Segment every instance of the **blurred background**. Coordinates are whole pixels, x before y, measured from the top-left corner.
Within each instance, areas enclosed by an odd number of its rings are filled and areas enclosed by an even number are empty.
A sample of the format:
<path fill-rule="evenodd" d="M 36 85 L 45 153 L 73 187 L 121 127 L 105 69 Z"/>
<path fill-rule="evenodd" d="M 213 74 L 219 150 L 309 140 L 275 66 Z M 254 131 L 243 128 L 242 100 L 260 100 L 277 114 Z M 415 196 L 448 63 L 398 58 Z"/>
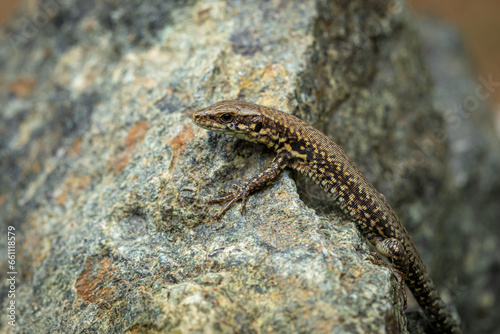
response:
<path fill-rule="evenodd" d="M 455 26 L 461 32 L 473 66 L 477 76 L 482 76 L 486 78 L 492 74 L 493 81 L 500 81 L 500 32 L 500 21 L 499 17 L 500 9 L 500 1 L 496 0 L 483 0 L 479 2 L 468 0 L 442 0 L 438 1 L 428 0 L 407 0 L 409 7 L 418 15 L 425 15 L 432 16 Z M 0 3 L 0 27 L 4 24 L 14 12 L 19 4 L 23 0 L 2 0 Z M 500 90 L 496 90 L 492 93 L 490 102 L 494 113 L 497 131 L 500 136 Z M 34 0 L 25 0 L 32 3 L 36 7 L 38 2 Z"/>
<path fill-rule="evenodd" d="M 409 7 L 418 15 L 425 15 L 432 16 L 455 26 L 462 34 L 473 67 L 477 75 L 486 78 L 491 75 L 495 82 L 500 81 L 500 28 L 500 0 L 483 0 L 479 2 L 468 0 L 407 0 Z M 0 5 L 0 27 L 4 24 L 14 12 L 22 0 L 1 0 Z M 500 137 L 500 90 L 495 90 L 491 95 L 490 101 L 494 115 L 497 131 Z M 26 0 L 36 8 L 38 0 Z"/>
<path fill-rule="evenodd" d="M 499 15 L 500 11 L 500 1 L 496 0 L 483 0 L 479 2 L 467 0 L 442 0 L 438 1 L 426 0 L 406 0 L 412 10 L 419 15 L 426 15 L 435 17 L 454 25 L 461 33 L 472 63 L 476 72 L 477 76 L 482 76 L 486 78 L 491 75 L 495 81 L 500 81 L 500 19 Z M 491 96 L 492 109 L 495 113 L 496 127 L 498 133 L 500 134 L 500 90 L 495 90 Z"/>
<path fill-rule="evenodd" d="M 486 187 L 475 180 L 499 180 L 490 176 L 488 166 L 498 166 L 488 162 L 482 149 L 496 147 L 481 142 L 482 138 L 474 132 L 479 126 L 471 122 L 468 127 L 464 126 L 453 138 L 471 138 L 470 144 L 457 140 L 453 149 L 456 157 L 469 162 L 463 163 L 464 170 L 457 174 L 456 179 L 462 182 L 456 195 L 465 197 L 466 208 L 459 212 L 466 212 L 461 222 L 468 242 L 464 266 L 469 271 L 461 279 L 461 290 L 457 294 L 465 295 L 466 287 L 476 295 L 463 299 L 475 304 L 470 307 L 464 303 L 459 305 L 464 321 L 469 321 L 469 325 L 474 333 L 499 333 L 498 319 L 491 310 L 498 312 L 498 297 L 494 294 L 499 290 L 495 287 L 500 281 L 500 262 L 497 249 L 500 244 L 497 237 L 484 237 L 497 232 L 498 210 L 493 207 L 498 206 L 499 186 L 495 185 Z M 470 61 L 471 70 L 475 72 L 474 78 L 476 85 L 481 77 L 487 81 L 500 82 L 500 0 L 483 0 L 479 3 L 468 0 L 406 0 L 408 5 L 417 15 L 435 18 L 457 29 L 461 33 Z M 36 11 L 42 0 L 0 0 L 0 27 L 4 26 L 24 1 L 23 5 L 30 10 Z M 41 168 L 39 162 L 52 153 L 49 148 L 45 154 L 39 143 L 30 153 L 37 158 L 31 160 L 24 166 L 13 168 L 14 173 L 25 169 L 31 178 L 35 177 Z M 491 112 L 495 122 L 498 137 L 500 140 L 500 89 L 493 89 L 490 96 Z M 20 84 L 16 86 L 16 95 L 29 94 L 35 84 L 34 80 L 17 80 Z M 79 152 L 81 145 L 81 138 L 75 141 L 74 150 L 69 152 Z M 462 97 L 463 90 L 449 99 L 453 102 Z M 16 165 L 18 158 L 24 151 L 17 155 L 13 154 L 11 165 Z M 55 136 L 46 141 L 50 144 L 56 141 Z M 492 174 L 498 176 L 498 168 L 494 167 Z M 61 176 L 62 182 L 77 182 L 70 178 L 65 181 Z M 0 192 L 0 206 L 6 197 L 2 197 Z M 72 115 L 71 110 L 67 108 L 68 118 Z M 80 101 L 92 101 L 91 96 Z M 11 202 L 15 203 L 18 197 L 13 196 Z M 453 247 L 456 252 L 461 251 L 460 247 Z M 480 221 L 479 227 L 470 227 Z M 428 29 L 434 34 L 433 25 Z M 15 191 L 22 194 L 24 188 Z M 458 85 L 449 85 L 452 90 Z M 498 149 L 492 149 L 492 153 L 497 153 Z M 464 236 L 459 233 L 457 240 Z M 81 188 L 78 180 L 76 188 Z M 401 202 L 409 199 L 402 197 Z M 441 50 L 450 50 L 444 46 Z M 70 66 L 67 72 L 75 68 Z M 480 164 L 486 161 L 486 167 Z M 449 203 L 456 203 L 453 198 Z M 62 197 L 66 201 L 66 193 Z M 64 170 L 57 175 L 63 175 Z"/>

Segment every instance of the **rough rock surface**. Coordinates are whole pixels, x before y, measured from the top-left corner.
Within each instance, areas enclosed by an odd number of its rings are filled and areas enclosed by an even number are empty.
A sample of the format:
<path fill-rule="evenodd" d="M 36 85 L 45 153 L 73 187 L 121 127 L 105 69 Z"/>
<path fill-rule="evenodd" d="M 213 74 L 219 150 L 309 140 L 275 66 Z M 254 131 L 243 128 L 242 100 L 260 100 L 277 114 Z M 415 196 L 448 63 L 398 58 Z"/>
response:
<path fill-rule="evenodd" d="M 488 151 L 494 145 L 478 130 L 472 136 L 453 136 L 435 98 L 414 25 L 404 5 L 387 6 L 386 1 L 216 1 L 84 2 L 51 0 L 32 7 L 28 2 L 2 32 L 0 48 L 0 223 L 4 234 L 8 225 L 16 228 L 16 328 L 10 327 L 2 315 L 0 329 L 15 332 L 162 332 L 225 332 L 287 333 L 294 332 L 405 333 L 407 325 L 392 273 L 366 260 L 370 250 L 353 223 L 338 213 L 315 186 L 288 171 L 273 185 L 251 197 L 243 216 L 236 205 L 219 222 L 213 218 L 219 207 L 205 204 L 217 192 L 254 175 L 270 162 L 274 155 L 263 147 L 196 128 L 189 118 L 194 110 L 219 100 L 239 98 L 289 111 L 318 127 L 341 145 L 399 212 L 448 302 L 459 301 L 458 308 L 465 313 L 480 312 L 481 301 L 459 296 L 463 281 L 486 293 L 499 290 L 480 281 L 496 276 L 493 256 L 470 269 L 462 282 L 468 260 L 473 261 L 499 243 L 494 235 L 483 245 L 464 249 L 473 226 L 482 226 L 474 240 L 480 243 L 500 209 L 482 200 L 499 198 L 498 176 L 491 172 L 500 165 Z M 8 306 L 7 263 L 0 263 L 2 309 Z M 417 334 L 425 330 L 425 321 L 413 312 L 410 331 Z M 0 239 L 0 249 L 7 249 L 6 238 Z M 467 315 L 465 327 L 475 322 Z M 477 164 L 467 161 L 470 151 Z"/>

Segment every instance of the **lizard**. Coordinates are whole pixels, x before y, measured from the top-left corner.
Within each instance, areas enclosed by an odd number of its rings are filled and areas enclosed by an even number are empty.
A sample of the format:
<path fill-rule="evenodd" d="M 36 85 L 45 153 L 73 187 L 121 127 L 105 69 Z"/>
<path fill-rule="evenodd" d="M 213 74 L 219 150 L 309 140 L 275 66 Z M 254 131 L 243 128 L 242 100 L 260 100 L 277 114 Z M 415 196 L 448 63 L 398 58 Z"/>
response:
<path fill-rule="evenodd" d="M 242 200 L 241 209 L 242 214 L 249 195 L 273 182 L 286 167 L 291 168 L 309 177 L 333 198 L 335 204 L 354 221 L 362 234 L 375 248 L 379 254 L 389 259 L 395 272 L 402 277 L 397 281 L 404 281 L 425 313 L 435 331 L 439 333 L 461 333 L 461 329 L 448 311 L 423 262 L 416 247 L 402 223 L 383 195 L 372 185 L 343 150 L 327 136 L 304 121 L 290 114 L 273 108 L 237 100 L 218 102 L 194 113 L 192 119 L 195 124 L 205 129 L 230 135 L 252 142 L 263 144 L 277 153 L 270 165 L 262 172 L 251 179 L 242 187 L 233 186 L 237 189 L 213 200 L 208 203 L 226 203 L 216 216 L 219 220 L 236 201 Z M 406 297 L 401 283 L 404 301 L 406 309 Z"/>

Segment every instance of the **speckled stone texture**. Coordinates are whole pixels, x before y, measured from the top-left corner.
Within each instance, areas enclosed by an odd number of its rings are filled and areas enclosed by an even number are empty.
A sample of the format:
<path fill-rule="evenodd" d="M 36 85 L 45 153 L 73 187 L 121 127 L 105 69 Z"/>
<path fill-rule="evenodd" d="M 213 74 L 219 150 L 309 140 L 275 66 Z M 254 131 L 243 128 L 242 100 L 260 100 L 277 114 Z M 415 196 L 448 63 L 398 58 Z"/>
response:
<path fill-rule="evenodd" d="M 500 215 L 500 208 L 488 203 L 499 199 L 498 156 L 488 132 L 454 135 L 436 99 L 413 20 L 403 4 L 380 1 L 100 1 L 46 1 L 24 4 L 16 17 L 4 27 L 0 39 L 0 226 L 5 236 L 8 225 L 16 228 L 17 311 L 16 328 L 9 326 L 5 316 L 0 317 L 0 332 L 34 333 L 407 333 L 407 321 L 391 271 L 367 261 L 370 250 L 353 223 L 333 208 L 320 190 L 304 179 L 286 170 L 276 183 L 251 197 L 242 216 L 237 204 L 218 222 L 214 217 L 220 207 L 207 205 L 207 200 L 258 173 L 274 158 L 266 148 L 196 128 L 189 118 L 196 109 L 222 99 L 242 99 L 288 111 L 310 122 L 340 144 L 399 212 L 447 302 L 456 302 L 468 328 L 475 325 L 474 316 L 489 299 L 465 297 L 469 285 L 482 292 L 499 292 L 499 285 L 479 283 L 494 278 L 494 256 L 487 247 L 498 245 L 498 238 L 486 231 Z M 410 333 L 423 333 L 427 325 L 410 299 Z M 8 305 L 5 255 L 0 262 L 0 301 L 4 311 Z M 489 121 L 470 116 L 462 121 L 475 130 Z M 477 242 L 489 236 L 482 248 L 467 245 L 472 228 Z M 484 266 L 467 267 L 478 255 L 485 255 Z M 465 161 L 467 148 L 472 148 L 477 164 Z M 0 249 L 6 250 L 6 238 L 0 238 Z M 465 74 L 456 80 L 469 80 Z"/>

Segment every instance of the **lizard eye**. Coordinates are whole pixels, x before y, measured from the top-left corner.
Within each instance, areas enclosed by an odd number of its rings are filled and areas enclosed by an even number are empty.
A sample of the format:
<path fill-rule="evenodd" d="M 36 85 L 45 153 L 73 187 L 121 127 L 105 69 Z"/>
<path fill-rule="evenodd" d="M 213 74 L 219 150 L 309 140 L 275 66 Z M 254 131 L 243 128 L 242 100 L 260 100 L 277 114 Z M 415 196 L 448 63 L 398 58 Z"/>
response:
<path fill-rule="evenodd" d="M 260 131 L 262 128 L 262 122 L 258 122 L 255 126 L 255 129 L 253 129 L 257 132 L 261 132 Z"/>
<path fill-rule="evenodd" d="M 228 123 L 232 121 L 234 117 L 233 115 L 229 113 L 226 113 L 222 115 L 221 114 L 220 118 L 224 123 Z"/>

